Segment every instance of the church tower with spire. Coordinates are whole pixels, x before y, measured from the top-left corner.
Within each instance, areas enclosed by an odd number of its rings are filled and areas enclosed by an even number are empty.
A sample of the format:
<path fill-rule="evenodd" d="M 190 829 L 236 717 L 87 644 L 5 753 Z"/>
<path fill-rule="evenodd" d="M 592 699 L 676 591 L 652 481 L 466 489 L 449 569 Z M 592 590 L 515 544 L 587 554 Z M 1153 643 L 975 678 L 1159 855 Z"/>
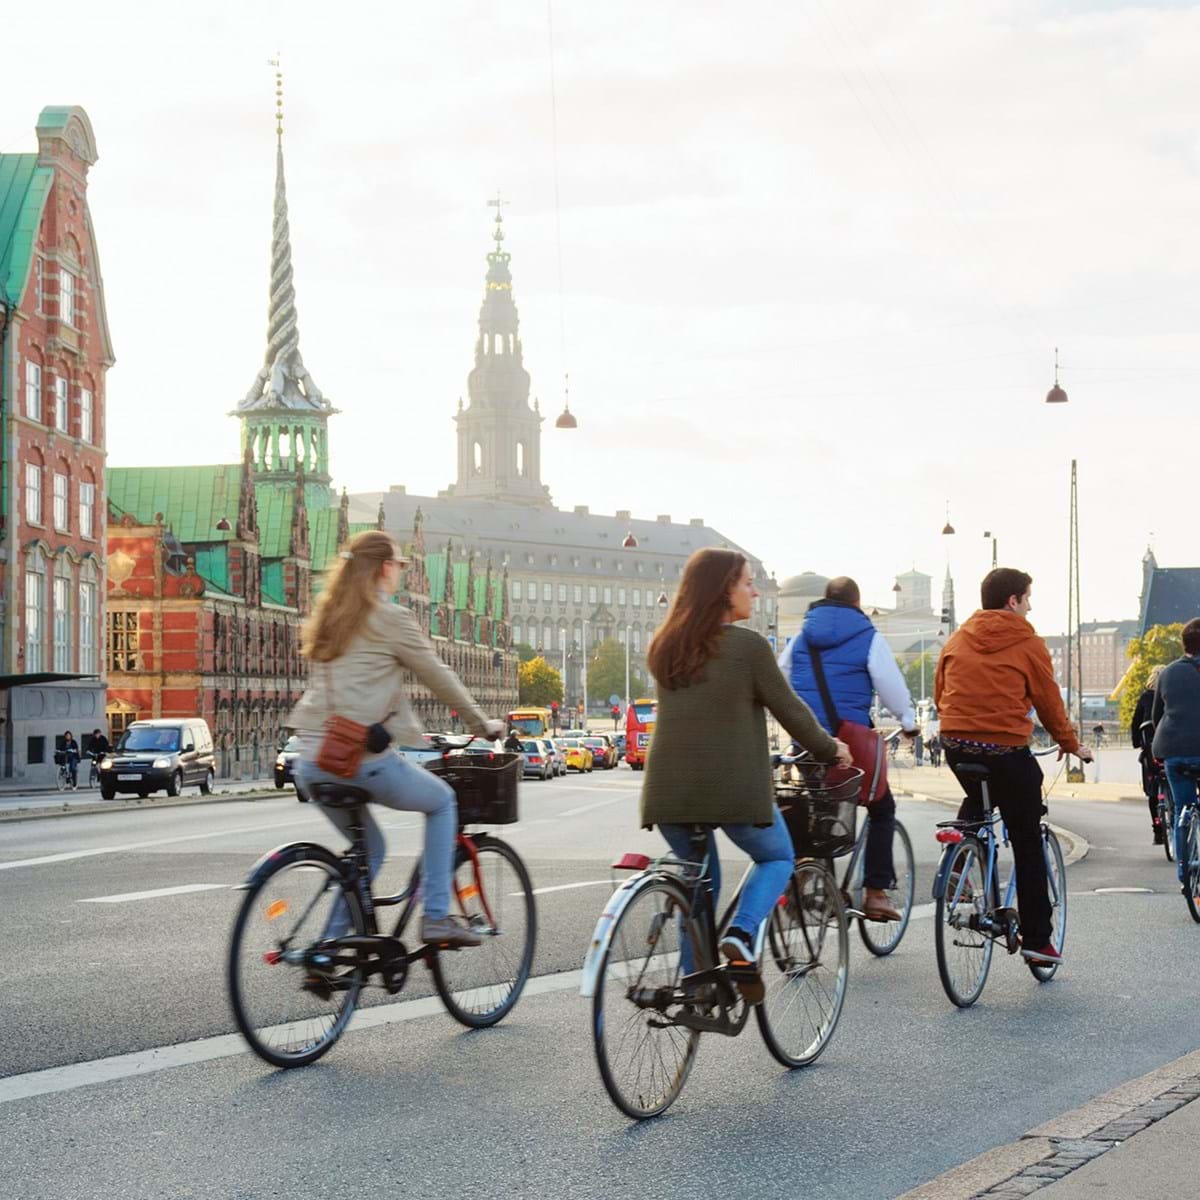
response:
<path fill-rule="evenodd" d="M 542 417 L 536 405 L 529 405 L 530 377 L 523 364 L 523 349 L 518 333 L 518 315 L 513 296 L 509 254 L 503 248 L 502 200 L 498 197 L 488 203 L 496 209 L 493 250 L 487 255 L 488 269 L 475 349 L 475 365 L 468 378 L 469 405 L 464 409 L 460 400 L 456 420 L 458 447 L 458 477 L 447 493 L 457 498 L 486 499 L 550 507 L 551 499 L 540 479 L 540 445 Z"/>
<path fill-rule="evenodd" d="M 288 493 L 301 484 L 309 509 L 329 508 L 335 501 L 330 489 L 327 429 L 328 417 L 336 412 L 306 370 L 300 353 L 282 144 L 282 75 L 275 61 L 277 147 L 271 255 L 267 346 L 263 366 L 234 414 L 242 421 L 241 446 L 251 465 L 256 486 L 267 485 Z"/>

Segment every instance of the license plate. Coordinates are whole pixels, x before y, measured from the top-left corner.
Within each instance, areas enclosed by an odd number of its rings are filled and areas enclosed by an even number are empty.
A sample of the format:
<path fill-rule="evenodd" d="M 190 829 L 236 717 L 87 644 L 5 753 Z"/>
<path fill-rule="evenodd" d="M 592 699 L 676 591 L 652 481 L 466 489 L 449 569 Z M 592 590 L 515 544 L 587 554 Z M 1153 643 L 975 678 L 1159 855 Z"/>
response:
<path fill-rule="evenodd" d="M 120 781 L 140 781 L 143 777 L 139 774 L 118 774 L 117 779 Z"/>

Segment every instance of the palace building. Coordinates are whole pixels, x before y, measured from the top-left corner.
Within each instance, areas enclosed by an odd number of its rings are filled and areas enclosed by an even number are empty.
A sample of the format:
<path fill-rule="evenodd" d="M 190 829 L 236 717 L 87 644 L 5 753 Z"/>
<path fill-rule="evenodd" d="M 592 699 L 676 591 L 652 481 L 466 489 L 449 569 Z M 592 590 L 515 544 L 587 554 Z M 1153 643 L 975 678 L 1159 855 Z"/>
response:
<path fill-rule="evenodd" d="M 201 715 L 214 731 L 222 773 L 250 777 L 269 770 L 291 709 L 306 685 L 299 633 L 322 573 L 355 531 L 382 526 L 382 512 L 351 522 L 348 495 L 336 496 L 331 487 L 328 421 L 337 411 L 308 373 L 300 351 L 283 157 L 281 92 L 277 78 L 277 146 L 266 353 L 262 367 L 232 414 L 241 425 L 242 462 L 209 466 L 111 469 L 108 474 L 108 720 L 114 736 L 137 718 Z M 394 531 L 413 559 L 403 592 L 445 659 L 489 712 L 504 712 L 516 702 L 516 656 L 509 645 L 503 572 L 480 563 L 460 563 L 441 551 L 426 554 L 422 515 L 414 512 L 403 530 Z M 453 714 L 420 687 L 414 691 L 414 706 L 431 730 L 449 728 Z"/>
<path fill-rule="evenodd" d="M 777 589 L 760 560 L 696 517 L 682 523 L 665 514 L 635 519 L 630 509 L 601 515 L 579 505 L 569 511 L 556 508 L 541 477 L 541 413 L 536 401 L 530 406 L 530 375 L 524 365 L 509 254 L 504 248 L 503 220 L 498 203 L 493 248 L 489 254 L 466 406 L 460 400 L 457 414 L 458 480 L 435 497 L 410 495 L 404 486 L 351 497 L 351 515 L 364 518 L 381 511 L 386 528 L 400 535 L 420 512 L 426 537 L 440 545 L 457 565 L 479 571 L 486 561 L 506 571 L 513 644 L 528 644 L 565 672 L 566 698 L 573 705 L 582 695 L 581 663 L 606 638 L 629 644 L 631 663 L 642 671 L 647 643 L 662 620 L 688 557 L 702 546 L 725 546 L 747 554 L 760 595 L 750 625 L 766 635 L 775 631 Z M 599 705 L 608 697 L 588 697 Z"/>

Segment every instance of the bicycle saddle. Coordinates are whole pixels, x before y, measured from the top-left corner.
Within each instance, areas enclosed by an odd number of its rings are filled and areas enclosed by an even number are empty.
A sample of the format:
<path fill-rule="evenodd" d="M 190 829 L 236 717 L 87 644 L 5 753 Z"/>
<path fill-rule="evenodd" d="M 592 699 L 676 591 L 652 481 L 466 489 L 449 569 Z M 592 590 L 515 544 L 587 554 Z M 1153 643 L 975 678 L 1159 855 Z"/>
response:
<path fill-rule="evenodd" d="M 340 783 L 321 782 L 310 785 L 308 789 L 312 800 L 331 808 L 347 808 L 365 804 L 370 798 L 369 792 L 362 788 Z"/>
<path fill-rule="evenodd" d="M 960 764 L 952 768 L 955 775 L 960 778 L 987 780 L 990 776 L 990 768 L 982 764 Z"/>

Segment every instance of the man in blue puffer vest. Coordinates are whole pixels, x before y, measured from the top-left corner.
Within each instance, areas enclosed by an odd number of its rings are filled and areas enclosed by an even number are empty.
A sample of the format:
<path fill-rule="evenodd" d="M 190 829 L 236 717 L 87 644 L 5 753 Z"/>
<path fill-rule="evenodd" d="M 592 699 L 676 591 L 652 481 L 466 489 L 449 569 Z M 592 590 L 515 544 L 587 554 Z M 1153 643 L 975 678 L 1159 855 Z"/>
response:
<path fill-rule="evenodd" d="M 810 605 L 801 630 L 788 644 L 778 660 L 796 693 L 806 701 L 824 728 L 833 735 L 813 669 L 810 647 L 818 649 L 827 684 L 838 718 L 869 726 L 873 695 L 877 692 L 882 706 L 899 719 L 906 737 L 916 736 L 915 712 L 910 693 L 889 645 L 862 610 L 859 587 L 850 577 L 836 577 L 826 585 L 825 598 Z M 870 808 L 864 862 L 864 914 L 875 920 L 900 920 L 900 914 L 893 906 L 886 890 L 894 885 L 893 844 L 896 806 L 889 788 Z"/>

